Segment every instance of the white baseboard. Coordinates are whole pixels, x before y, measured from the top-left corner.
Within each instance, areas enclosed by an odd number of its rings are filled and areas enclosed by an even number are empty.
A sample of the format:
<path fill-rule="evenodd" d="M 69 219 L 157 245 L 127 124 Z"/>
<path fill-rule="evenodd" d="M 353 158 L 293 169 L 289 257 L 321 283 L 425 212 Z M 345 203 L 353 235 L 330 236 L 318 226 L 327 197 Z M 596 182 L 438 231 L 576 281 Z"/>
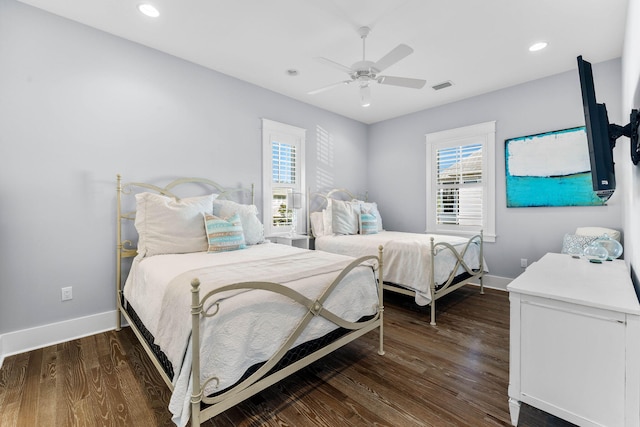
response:
<path fill-rule="evenodd" d="M 507 285 L 514 279 L 499 276 L 485 275 L 483 278 L 483 283 L 484 287 L 506 291 L 507 289 Z"/>
<path fill-rule="evenodd" d="M 483 278 L 483 284 L 485 288 L 495 289 L 496 290 L 507 291 L 507 285 L 514 279 L 497 276 L 485 275 Z M 479 281 L 475 281 L 468 283 L 471 285 L 478 286 L 479 288 L 480 284 Z"/>
<path fill-rule="evenodd" d="M 0 366 L 1 368 L 5 357 L 64 342 L 75 339 L 80 338 L 115 329 L 116 319 L 116 310 L 102 313 L 41 326 L 7 333 L 0 336 Z"/>

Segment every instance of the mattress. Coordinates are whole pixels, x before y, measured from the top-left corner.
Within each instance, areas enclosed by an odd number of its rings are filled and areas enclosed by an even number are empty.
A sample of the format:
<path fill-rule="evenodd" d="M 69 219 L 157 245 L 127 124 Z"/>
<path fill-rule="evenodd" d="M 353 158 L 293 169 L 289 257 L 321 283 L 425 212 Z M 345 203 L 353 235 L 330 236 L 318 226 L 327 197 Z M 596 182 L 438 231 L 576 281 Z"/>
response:
<path fill-rule="evenodd" d="M 382 231 L 375 234 L 337 235 L 316 237 L 314 249 L 337 254 L 351 255 L 356 257 L 368 255 L 377 255 L 378 246 L 382 245 L 384 249 L 384 280 L 411 290 L 415 292 L 415 300 L 418 305 L 426 305 L 431 302 L 430 289 L 431 269 L 433 269 L 436 286 L 443 284 L 449 277 L 452 271 L 456 267 L 457 257 L 450 250 L 440 249 L 435 254 L 433 267 L 431 260 L 431 240 L 432 236 L 435 243 L 446 242 L 451 244 L 459 254 L 464 249 L 469 239 L 456 236 L 386 231 Z M 480 246 L 478 242 L 470 245 L 463 258 L 470 268 L 477 270 L 480 265 Z M 456 275 L 465 273 L 464 268 L 459 267 Z"/>
<path fill-rule="evenodd" d="M 124 287 L 124 296 L 169 361 L 174 372 L 174 390 L 169 407 L 177 425 L 185 425 L 188 418 L 191 389 L 190 379 L 191 279 L 197 276 L 201 282 L 201 296 L 223 285 L 249 281 L 272 281 L 292 288 L 311 299 L 317 299 L 337 274 L 352 261 L 351 257 L 267 243 L 236 251 L 211 254 L 202 252 L 187 254 L 157 255 L 149 258 L 135 259 Z M 214 394 L 236 383 L 250 367 L 267 360 L 290 334 L 306 312 L 305 308 L 281 295 L 261 290 L 227 292 L 220 295 L 216 315 L 201 321 L 201 380 L 214 376 L 219 380 L 207 385 L 206 394 Z M 373 269 L 369 267 L 360 267 L 348 274 L 323 305 L 328 309 L 350 322 L 377 313 L 378 298 Z M 315 317 L 293 346 L 319 338 L 336 329 L 336 325 L 320 317 Z"/>

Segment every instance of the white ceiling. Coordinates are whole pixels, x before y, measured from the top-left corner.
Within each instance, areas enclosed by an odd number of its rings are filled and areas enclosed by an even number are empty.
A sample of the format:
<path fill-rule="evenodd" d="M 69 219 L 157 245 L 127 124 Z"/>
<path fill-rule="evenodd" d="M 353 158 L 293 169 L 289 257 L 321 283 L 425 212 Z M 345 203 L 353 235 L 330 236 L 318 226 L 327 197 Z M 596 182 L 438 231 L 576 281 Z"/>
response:
<path fill-rule="evenodd" d="M 149 0 L 162 14 L 154 20 L 139 13 L 136 6 L 143 0 L 19 0 L 25 3 L 285 95 L 365 123 L 373 123 L 577 68 L 576 57 L 581 54 L 590 62 L 595 63 L 621 56 L 626 22 L 627 0 L 180 0 Z M 362 43 L 356 29 L 368 25 L 372 31 L 367 39 L 366 54 L 368 60 L 376 61 L 400 43 L 408 44 L 415 50 L 412 54 L 385 70 L 383 74 L 425 79 L 428 83 L 420 90 L 376 84 L 372 86 L 372 106 L 365 108 L 360 106 L 357 85 L 345 85 L 314 95 L 306 92 L 349 78 L 345 73 L 317 61 L 316 57 L 325 57 L 348 67 L 362 58 Z M 533 53 L 527 51 L 530 44 L 542 40 L 550 44 L 545 50 Z M 454 86 L 436 92 L 431 86 L 450 80 Z M 289 69 L 298 70 L 299 75 L 292 77 L 285 72 Z"/>

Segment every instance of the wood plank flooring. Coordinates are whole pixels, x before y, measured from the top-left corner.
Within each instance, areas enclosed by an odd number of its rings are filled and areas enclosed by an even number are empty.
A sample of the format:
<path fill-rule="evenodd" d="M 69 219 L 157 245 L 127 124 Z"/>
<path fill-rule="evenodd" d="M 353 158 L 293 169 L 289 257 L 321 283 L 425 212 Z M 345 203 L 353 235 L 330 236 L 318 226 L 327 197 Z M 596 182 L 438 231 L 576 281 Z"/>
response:
<path fill-rule="evenodd" d="M 509 329 L 508 293 L 490 290 L 481 296 L 477 287 L 468 286 L 443 298 L 437 306 L 437 327 L 430 326 L 428 309 L 415 306 L 411 298 L 393 294 L 385 295 L 385 356 L 376 353 L 378 337 L 376 332 L 367 335 L 207 422 L 209 426 L 510 426 L 507 398 Z M 170 393 L 128 327 L 119 332 L 112 331 L 9 357 L 0 370 L 0 426 L 173 426 L 167 409 Z M 531 427 L 572 425 L 523 404 L 519 425 Z"/>

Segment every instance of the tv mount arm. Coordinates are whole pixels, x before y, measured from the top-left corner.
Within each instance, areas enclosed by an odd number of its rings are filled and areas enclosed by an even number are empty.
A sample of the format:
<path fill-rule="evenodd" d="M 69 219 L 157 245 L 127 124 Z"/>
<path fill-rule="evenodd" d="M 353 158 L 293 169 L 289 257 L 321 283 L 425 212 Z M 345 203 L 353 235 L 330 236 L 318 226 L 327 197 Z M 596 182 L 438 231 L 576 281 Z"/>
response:
<path fill-rule="evenodd" d="M 640 161 L 640 152 L 638 131 L 640 123 L 640 115 L 638 109 L 632 109 L 630 116 L 630 122 L 626 126 L 622 126 L 615 124 L 610 124 L 609 127 L 610 145 L 612 149 L 615 147 L 616 141 L 619 137 L 624 136 L 630 138 L 630 151 L 632 161 L 636 166 Z"/>

